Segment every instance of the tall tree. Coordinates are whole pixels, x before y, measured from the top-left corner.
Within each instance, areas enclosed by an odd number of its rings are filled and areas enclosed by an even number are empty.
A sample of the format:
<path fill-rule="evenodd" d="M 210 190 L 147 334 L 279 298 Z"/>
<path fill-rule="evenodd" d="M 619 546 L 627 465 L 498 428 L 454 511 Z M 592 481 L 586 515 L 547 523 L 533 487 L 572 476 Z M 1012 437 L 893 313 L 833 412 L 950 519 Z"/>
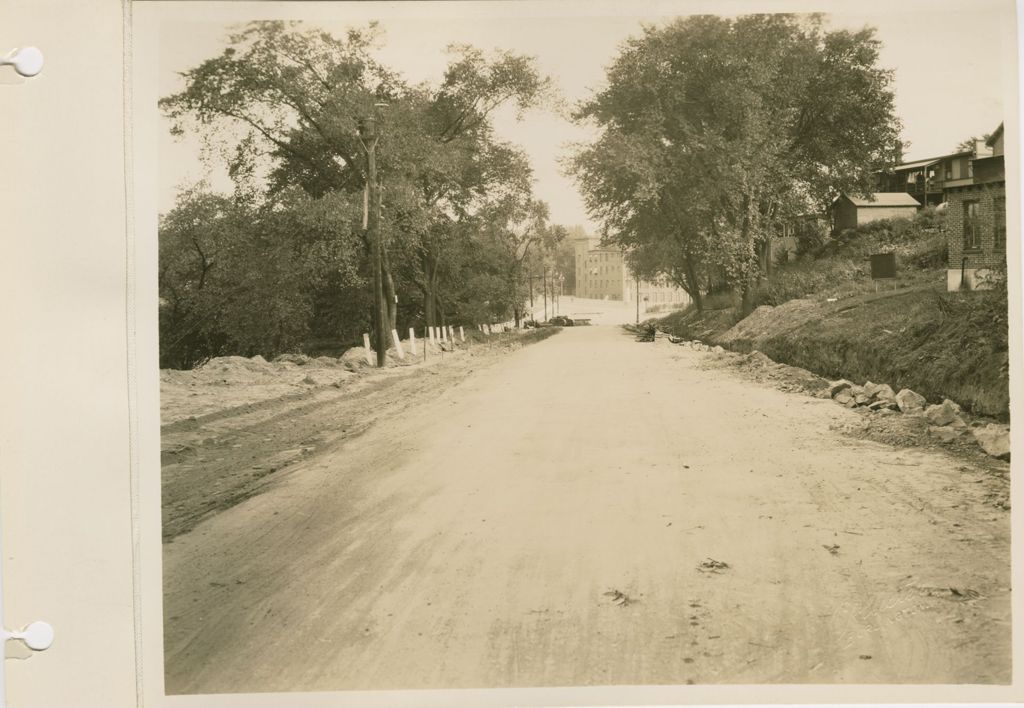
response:
<path fill-rule="evenodd" d="M 304 188 L 316 196 L 340 192 L 358 192 L 367 184 L 362 158 L 366 147 L 359 135 L 378 102 L 394 100 L 404 87 L 397 77 L 372 58 L 369 51 L 377 35 L 373 24 L 367 31 L 350 31 L 343 40 L 325 33 L 298 29 L 293 22 L 253 22 L 228 37 L 228 46 L 220 56 L 205 61 L 183 75 L 187 83 L 181 92 L 161 99 L 160 106 L 174 122 L 172 132 L 181 132 L 187 123 L 198 124 L 205 139 L 219 143 L 228 156 L 229 173 L 241 183 L 250 185 L 268 172 L 276 179 L 283 163 L 298 166 Z M 381 320 L 378 284 L 378 303 L 375 307 L 375 345 L 380 353 L 388 347 Z M 388 277 L 374 261 L 371 278 L 376 285 Z"/>
<path fill-rule="evenodd" d="M 501 194 L 530 191 L 530 168 L 521 152 L 495 138 L 490 119 L 498 108 L 509 105 L 521 112 L 551 99 L 551 81 L 540 75 L 532 59 L 501 50 L 489 55 L 468 46 L 451 47 L 452 61 L 438 85 L 408 86 L 399 76 L 372 58 L 372 51 L 380 39 L 376 26 L 349 32 L 341 39 L 294 23 L 253 22 L 228 36 L 225 51 L 184 73 L 185 87 L 161 100 L 160 106 L 173 123 L 172 132 L 194 129 L 225 157 L 239 194 L 253 204 L 278 203 L 276 196 L 298 188 L 312 199 L 350 205 L 361 203 L 368 182 L 360 133 L 368 117 L 377 115 L 377 168 L 383 184 L 380 202 L 366 206 L 378 218 L 384 245 L 380 268 L 366 264 L 364 271 L 380 279 L 387 310 L 380 318 L 395 328 L 403 303 L 408 317 L 423 316 L 429 325 L 443 321 L 442 299 L 456 308 L 456 282 L 445 283 L 445 277 L 455 278 L 473 228 L 459 227 Z M 422 292 L 422 314 L 409 309 L 410 290 Z M 362 233 L 365 249 L 370 251 L 370 240 Z"/>
<path fill-rule="evenodd" d="M 608 86 L 579 108 L 577 118 L 596 123 L 602 132 L 596 142 L 579 150 L 570 165 L 580 181 L 590 213 L 604 221 L 611 238 L 627 248 L 647 250 L 640 263 L 656 252 L 666 259 L 661 270 L 685 288 L 698 304 L 712 274 L 721 273 L 742 290 L 745 310 L 751 307 L 754 287 L 764 268 L 768 242 L 783 221 L 827 205 L 839 192 L 870 192 L 873 171 L 890 161 L 900 126 L 893 113 L 892 73 L 877 67 L 879 44 L 870 28 L 854 32 L 825 30 L 821 16 L 749 15 L 736 18 L 696 16 L 645 29 L 643 36 L 630 40 L 608 70 Z"/>

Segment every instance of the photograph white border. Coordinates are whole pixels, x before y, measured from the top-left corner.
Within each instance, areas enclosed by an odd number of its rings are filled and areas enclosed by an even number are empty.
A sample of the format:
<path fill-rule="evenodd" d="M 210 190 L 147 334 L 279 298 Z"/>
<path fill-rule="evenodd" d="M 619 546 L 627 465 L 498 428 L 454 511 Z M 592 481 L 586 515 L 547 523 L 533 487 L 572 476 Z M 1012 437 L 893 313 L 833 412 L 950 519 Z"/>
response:
<path fill-rule="evenodd" d="M 156 109 L 160 26 L 166 22 L 226 22 L 259 19 L 303 19 L 312 23 L 341 19 L 356 21 L 394 17 L 488 17 L 513 10 L 517 16 L 564 17 L 599 14 L 624 16 L 714 13 L 835 11 L 850 8 L 850 3 L 828 2 L 722 0 L 608 2 L 497 0 L 490 2 L 135 2 L 130 5 L 130 102 L 131 195 L 134 258 L 129 273 L 135 284 L 129 310 L 134 316 L 135 376 L 135 466 L 132 473 L 137 496 L 135 519 L 137 533 L 138 623 L 142 692 L 145 706 L 275 707 L 280 706 L 539 706 L 704 704 L 1010 702 L 1021 699 L 1022 667 L 1018 652 L 1022 642 L 1020 593 L 1013 597 L 1015 661 L 1011 686 L 967 685 L 790 685 L 598 686 L 565 688 L 339 692 L 164 696 L 162 589 L 161 579 L 159 393 L 157 333 L 157 133 L 165 128 Z M 1012 56 L 1005 71 L 1006 168 L 1010 184 L 1020 186 L 1017 56 Z M 1011 265 L 1011 382 L 1019 390 L 1021 379 L 1021 256 L 1019 239 L 1007 254 Z M 937 5 L 962 8 L 1004 7 L 1009 3 L 987 0 L 972 3 L 914 0 L 899 2 L 867 0 L 856 3 L 857 13 L 934 11 Z M 1009 233 L 1020 234 L 1020 196 L 1018 188 L 1007 211 Z M 1013 537 L 1020 538 L 1021 484 L 1012 488 Z M 1003 43 L 1016 47 L 1017 23 L 1006 23 Z M 1024 421 L 1021 396 L 1010 401 L 1013 420 Z M 1011 570 L 1015 587 L 1023 587 L 1019 562 Z M 1015 449 L 1022 449 L 1020 424 L 1013 431 Z M 1014 475 L 1020 476 L 1023 454 L 1013 461 Z"/>

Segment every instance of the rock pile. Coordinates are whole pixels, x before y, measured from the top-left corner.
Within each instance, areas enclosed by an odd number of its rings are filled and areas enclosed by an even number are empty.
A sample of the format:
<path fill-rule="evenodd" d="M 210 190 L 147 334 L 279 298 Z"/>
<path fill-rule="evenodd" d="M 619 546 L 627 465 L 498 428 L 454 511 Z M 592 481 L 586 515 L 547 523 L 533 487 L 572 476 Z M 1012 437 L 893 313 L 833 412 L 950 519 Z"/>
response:
<path fill-rule="evenodd" d="M 864 407 L 874 411 L 895 411 L 900 409 L 897 395 L 888 384 L 876 384 L 869 381 L 862 386 L 857 385 L 844 379 L 830 383 L 829 390 L 830 395 L 834 401 L 849 408 Z"/>
<path fill-rule="evenodd" d="M 1009 460 L 1009 427 L 998 423 L 970 422 L 958 404 L 948 399 L 939 404 L 929 405 L 923 396 L 907 388 L 895 393 L 889 385 L 868 382 L 860 386 L 844 379 L 829 383 L 829 395 L 837 403 L 849 408 L 864 407 L 870 410 L 890 414 L 897 411 L 909 415 L 923 416 L 927 421 L 929 434 L 943 443 L 951 443 L 962 439 L 969 431 L 985 453 L 1000 459 Z"/>
<path fill-rule="evenodd" d="M 834 402 L 849 408 L 862 408 L 885 415 L 902 414 L 926 418 L 929 433 L 943 443 L 951 443 L 965 439 L 968 432 L 986 454 L 1004 460 L 1010 460 L 1009 426 L 989 421 L 970 421 L 957 403 L 946 398 L 940 404 L 929 405 L 925 397 L 906 387 L 897 392 L 888 384 L 868 382 L 861 386 L 845 379 L 829 382 L 828 395 Z M 648 325 L 639 327 L 640 341 L 666 341 L 702 352 L 725 353 L 725 349 L 718 345 L 712 346 L 698 340 L 688 340 L 662 332 Z M 759 351 L 755 350 L 737 359 L 754 368 L 780 365 Z"/>

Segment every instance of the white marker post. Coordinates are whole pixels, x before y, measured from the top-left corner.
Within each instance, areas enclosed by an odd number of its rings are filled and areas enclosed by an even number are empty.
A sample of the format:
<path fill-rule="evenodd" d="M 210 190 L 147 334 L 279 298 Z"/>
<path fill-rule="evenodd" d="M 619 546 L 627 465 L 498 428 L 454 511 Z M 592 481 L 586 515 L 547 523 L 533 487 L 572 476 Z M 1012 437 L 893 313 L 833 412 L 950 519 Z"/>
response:
<path fill-rule="evenodd" d="M 409 340 L 411 353 L 415 358 L 417 355 L 417 348 L 416 339 L 415 335 L 414 328 L 410 327 L 409 330 Z"/>
<path fill-rule="evenodd" d="M 460 338 L 462 342 L 466 342 L 465 337 L 463 325 L 459 327 Z"/>
<path fill-rule="evenodd" d="M 397 329 L 392 329 L 391 333 L 396 351 L 399 359 L 404 360 L 404 353 L 402 345 L 398 334 Z"/>
<path fill-rule="evenodd" d="M 374 358 L 372 348 L 371 350 L 369 335 L 366 333 L 363 334 L 363 339 L 366 357 L 368 365 L 373 366 L 374 364 Z"/>
<path fill-rule="evenodd" d="M 429 342 L 431 346 L 435 345 L 434 326 L 429 326 L 431 327 L 427 327 L 427 335 Z"/>
<path fill-rule="evenodd" d="M 446 343 L 445 329 L 443 326 L 438 328 L 439 334 L 439 339 L 442 344 Z"/>
<path fill-rule="evenodd" d="M 448 333 L 450 338 L 450 342 L 451 341 L 453 345 L 455 343 L 455 339 L 454 326 L 449 325 L 448 328 Z"/>

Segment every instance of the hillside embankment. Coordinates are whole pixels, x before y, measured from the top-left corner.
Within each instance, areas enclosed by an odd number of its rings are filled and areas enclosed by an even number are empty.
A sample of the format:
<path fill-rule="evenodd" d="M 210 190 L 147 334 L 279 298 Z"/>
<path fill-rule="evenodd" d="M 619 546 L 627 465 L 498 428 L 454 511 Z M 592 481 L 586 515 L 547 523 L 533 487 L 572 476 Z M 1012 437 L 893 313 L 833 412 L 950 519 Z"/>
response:
<path fill-rule="evenodd" d="M 732 295 L 711 296 L 702 314 L 692 307 L 658 320 L 658 328 L 676 336 L 716 344 L 737 352 L 761 351 L 773 360 L 808 370 L 829 379 L 845 378 L 855 382 L 886 382 L 895 390 L 910 388 L 935 404 L 950 398 L 972 413 L 1007 421 L 1009 417 L 1009 362 L 1007 290 L 959 293 L 945 292 L 945 237 L 932 216 L 901 222 L 878 222 L 850 231 L 804 255 L 796 262 L 779 266 L 759 292 L 761 305 L 743 319 Z M 881 252 L 895 252 L 899 269 L 898 278 L 877 286 L 871 279 L 868 255 Z"/>

